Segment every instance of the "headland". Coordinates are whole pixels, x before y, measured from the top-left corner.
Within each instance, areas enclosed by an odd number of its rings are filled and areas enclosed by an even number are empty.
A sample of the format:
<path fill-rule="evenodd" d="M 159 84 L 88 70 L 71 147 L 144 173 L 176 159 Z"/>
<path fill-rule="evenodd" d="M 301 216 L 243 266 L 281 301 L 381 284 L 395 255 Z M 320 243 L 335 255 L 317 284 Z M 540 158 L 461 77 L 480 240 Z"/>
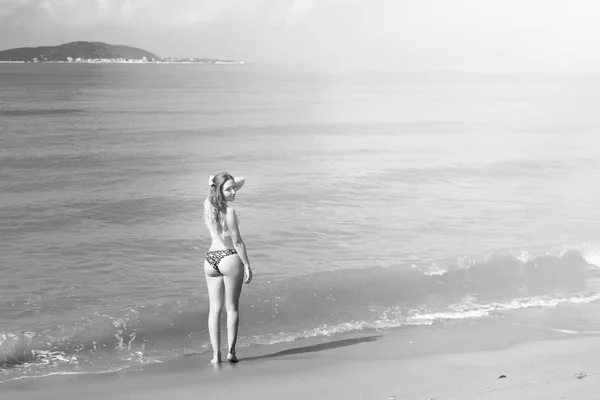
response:
<path fill-rule="evenodd" d="M 115 45 L 99 42 L 76 41 L 56 46 L 29 47 L 15 48 L 0 51 L 0 62 L 23 63 L 187 63 L 210 64 L 242 64 L 245 62 L 222 58 L 183 58 L 161 57 L 146 50 L 124 45 Z"/>

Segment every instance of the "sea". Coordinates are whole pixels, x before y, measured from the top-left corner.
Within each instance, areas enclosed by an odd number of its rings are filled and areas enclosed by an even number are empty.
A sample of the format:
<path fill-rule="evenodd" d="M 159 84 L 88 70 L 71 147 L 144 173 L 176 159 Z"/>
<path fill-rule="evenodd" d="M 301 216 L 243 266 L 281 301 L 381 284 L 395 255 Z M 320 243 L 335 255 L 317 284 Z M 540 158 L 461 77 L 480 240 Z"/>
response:
<path fill-rule="evenodd" d="M 247 180 L 234 201 L 255 279 L 242 290 L 238 354 L 242 359 L 245 349 L 341 338 L 363 333 L 439 329 L 460 320 L 481 321 L 504 319 L 576 335 L 600 331 L 600 113 L 600 75 L 530 73 L 402 72 L 273 65 L 139 64 L 0 64 L 0 382 L 62 374 L 93 374 L 164 362 L 192 354 L 210 356 L 207 328 L 208 299 L 202 263 L 211 241 L 202 216 L 209 176 L 224 171 Z"/>

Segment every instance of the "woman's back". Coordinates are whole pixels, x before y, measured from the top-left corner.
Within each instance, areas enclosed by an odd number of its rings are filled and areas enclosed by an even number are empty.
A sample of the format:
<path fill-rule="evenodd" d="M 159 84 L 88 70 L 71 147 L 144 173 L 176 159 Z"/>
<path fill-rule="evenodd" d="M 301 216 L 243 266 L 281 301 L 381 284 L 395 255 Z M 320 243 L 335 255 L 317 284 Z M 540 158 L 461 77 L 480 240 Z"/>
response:
<path fill-rule="evenodd" d="M 210 247 L 210 250 L 214 250 L 223 249 L 230 248 L 228 249 L 234 248 L 232 239 L 230 234 L 229 231 L 225 231 L 222 237 L 217 234 L 215 234 L 211 233 L 211 237 L 212 243 Z"/>
<path fill-rule="evenodd" d="M 212 243 L 210 249 L 213 250 L 229 248 L 234 248 L 234 246 L 232 238 L 228 228 L 225 223 L 224 229 L 221 236 L 217 230 L 210 230 L 211 237 Z M 239 224 L 239 220 L 234 213 L 236 223 Z"/>

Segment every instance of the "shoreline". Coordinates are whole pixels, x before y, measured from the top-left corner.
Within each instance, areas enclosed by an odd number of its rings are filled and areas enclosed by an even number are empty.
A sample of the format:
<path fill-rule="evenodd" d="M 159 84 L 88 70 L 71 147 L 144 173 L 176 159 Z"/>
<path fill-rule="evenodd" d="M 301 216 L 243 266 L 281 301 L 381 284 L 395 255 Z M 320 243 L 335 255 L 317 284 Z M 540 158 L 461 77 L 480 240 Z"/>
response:
<path fill-rule="evenodd" d="M 185 61 L 116 61 L 100 61 L 78 61 L 80 62 L 72 61 L 45 61 L 41 62 L 29 61 L 0 61 L 0 64 L 199 64 L 206 65 L 204 64 L 213 65 L 245 65 L 245 62 L 207 62 Z"/>
<path fill-rule="evenodd" d="M 592 399 L 594 388 L 600 387 L 600 368 L 595 356 L 600 350 L 600 335 L 579 335 L 547 330 L 541 333 L 538 328 L 529 329 L 503 320 L 488 320 L 483 323 L 465 322 L 451 323 L 428 330 L 408 329 L 384 333 L 368 333 L 350 338 L 304 342 L 303 346 L 293 342 L 281 345 L 239 349 L 246 356 L 237 364 L 223 363 L 217 366 L 208 364 L 210 354 L 192 354 L 167 362 L 142 366 L 112 373 L 56 376 L 5 382 L 0 388 L 14 399 L 33 399 L 41 396 L 60 397 L 66 400 L 83 398 L 110 399 L 158 399 L 167 396 L 172 399 L 205 398 L 244 398 L 248 400 L 281 397 L 295 399 L 316 398 L 339 399 L 357 398 L 370 399 L 474 399 L 478 398 L 501 399 L 523 398 L 545 400 L 559 392 L 566 396 L 577 393 L 576 400 Z M 576 374 L 586 374 L 580 379 L 575 378 Z"/>

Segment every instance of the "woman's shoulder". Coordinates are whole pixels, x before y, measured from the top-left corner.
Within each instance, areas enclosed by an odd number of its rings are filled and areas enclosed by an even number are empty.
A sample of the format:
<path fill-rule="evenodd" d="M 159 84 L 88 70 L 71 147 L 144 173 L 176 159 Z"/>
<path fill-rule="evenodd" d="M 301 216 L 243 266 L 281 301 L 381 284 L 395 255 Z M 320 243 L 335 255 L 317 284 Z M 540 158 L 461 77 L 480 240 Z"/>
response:
<path fill-rule="evenodd" d="M 234 208 L 230 206 L 227 206 L 225 215 L 228 221 L 230 217 L 232 219 L 237 223 L 240 223 L 237 221 L 239 221 L 238 217 Z"/>
<path fill-rule="evenodd" d="M 225 210 L 225 214 L 227 215 L 231 215 L 235 216 L 236 214 L 236 212 L 233 206 L 227 205 L 226 209 Z"/>

